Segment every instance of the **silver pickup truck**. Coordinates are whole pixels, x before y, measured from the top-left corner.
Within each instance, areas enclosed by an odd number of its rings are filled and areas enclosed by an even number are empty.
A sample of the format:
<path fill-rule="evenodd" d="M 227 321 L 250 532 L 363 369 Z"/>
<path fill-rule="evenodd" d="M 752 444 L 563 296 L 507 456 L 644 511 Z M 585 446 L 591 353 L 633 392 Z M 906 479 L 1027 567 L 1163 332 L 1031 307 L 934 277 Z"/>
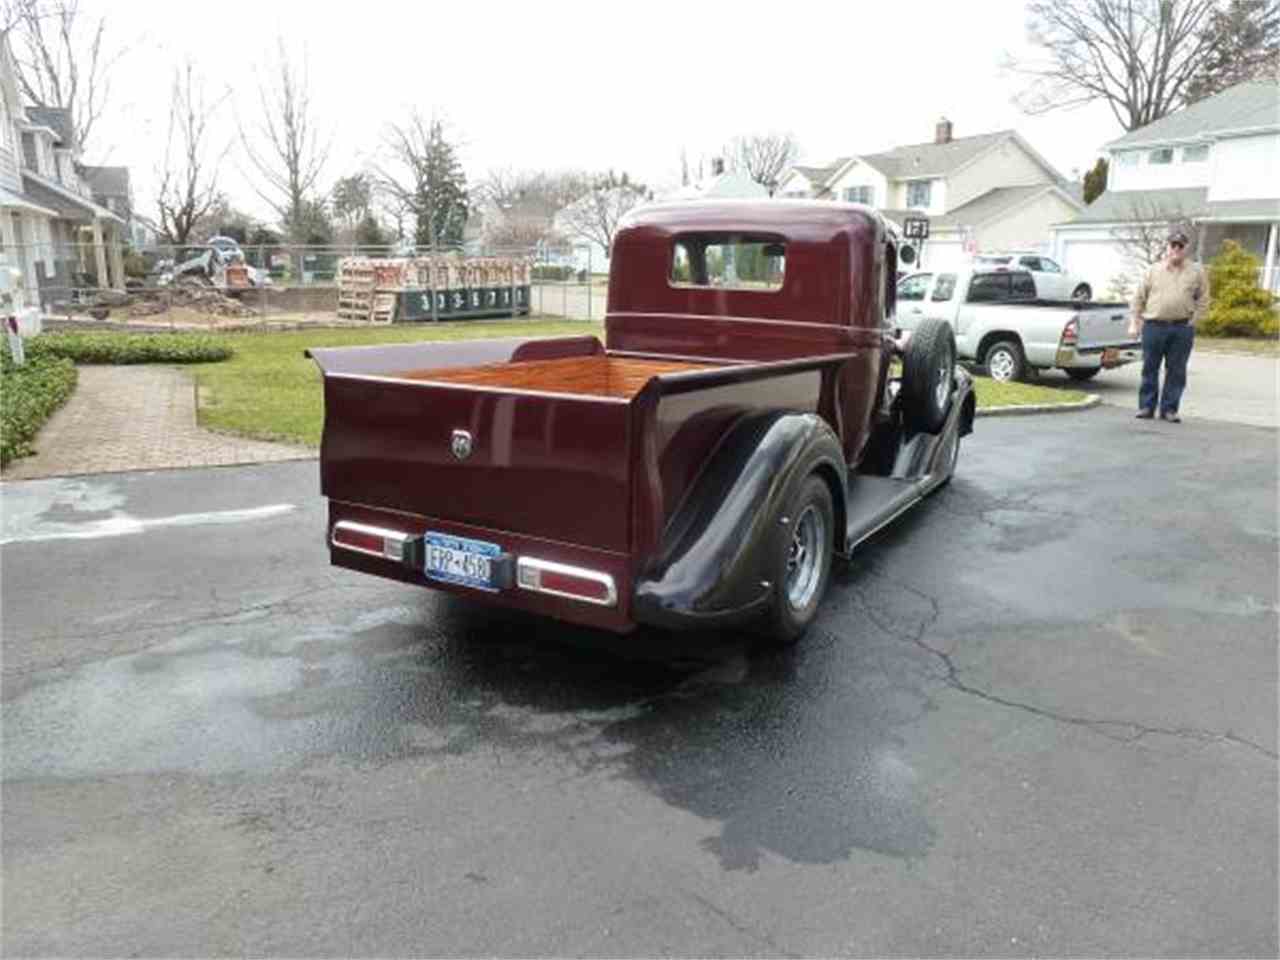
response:
<path fill-rule="evenodd" d="M 903 277 L 897 285 L 896 325 L 900 331 L 912 331 L 924 319 L 936 318 L 948 322 L 954 330 L 959 357 L 984 365 L 991 378 L 1002 381 L 1022 380 L 1039 369 L 1062 368 L 1073 380 L 1087 381 L 1102 371 L 1141 359 L 1140 342 L 1128 335 L 1128 307 L 1122 303 L 1055 301 L 1038 298 L 1033 275 L 1027 271 L 1000 269 L 970 269 L 948 272 L 919 272 Z"/>

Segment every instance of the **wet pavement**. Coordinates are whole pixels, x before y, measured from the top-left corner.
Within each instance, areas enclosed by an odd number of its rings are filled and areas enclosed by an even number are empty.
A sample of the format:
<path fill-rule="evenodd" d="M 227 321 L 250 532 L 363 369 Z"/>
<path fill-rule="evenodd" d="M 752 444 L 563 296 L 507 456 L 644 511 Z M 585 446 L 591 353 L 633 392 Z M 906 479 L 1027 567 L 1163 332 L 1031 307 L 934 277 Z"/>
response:
<path fill-rule="evenodd" d="M 1277 433 L 1238 425 L 1134 423 L 1124 410 L 1102 408 L 1079 414 L 980 421 L 952 484 L 866 545 L 835 577 L 816 628 L 790 653 L 760 651 L 743 635 L 614 637 L 514 615 L 328 567 L 314 462 L 11 483 L 0 489 L 3 626 L 3 951 L 6 955 L 337 956 L 1275 955 L 1277 950 Z"/>

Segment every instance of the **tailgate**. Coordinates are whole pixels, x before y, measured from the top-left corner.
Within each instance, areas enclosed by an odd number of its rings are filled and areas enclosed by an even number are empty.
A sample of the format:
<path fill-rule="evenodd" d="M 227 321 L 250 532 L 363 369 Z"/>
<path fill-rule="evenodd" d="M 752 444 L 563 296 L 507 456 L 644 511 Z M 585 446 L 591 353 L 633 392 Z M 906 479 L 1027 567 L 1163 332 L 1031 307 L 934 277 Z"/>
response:
<path fill-rule="evenodd" d="M 1137 346 L 1140 342 L 1128 334 L 1129 307 L 1123 303 L 1081 303 L 1075 316 L 1078 322 L 1078 352 L 1095 352 L 1105 348 Z"/>
<path fill-rule="evenodd" d="M 321 453 L 321 492 L 331 499 L 491 529 L 621 551 L 627 550 L 629 527 L 630 404 L 624 399 L 563 395 L 395 378 L 395 369 L 460 365 L 447 344 L 405 346 L 397 362 L 389 348 L 380 348 L 376 373 L 366 361 L 374 356 L 338 350 L 310 351 L 325 370 L 325 420 Z M 487 361 L 514 353 L 492 341 L 484 349 L 497 351 Z M 600 349 L 594 338 L 585 338 L 584 353 Z M 473 364 L 479 358 L 470 354 L 460 361 Z"/>

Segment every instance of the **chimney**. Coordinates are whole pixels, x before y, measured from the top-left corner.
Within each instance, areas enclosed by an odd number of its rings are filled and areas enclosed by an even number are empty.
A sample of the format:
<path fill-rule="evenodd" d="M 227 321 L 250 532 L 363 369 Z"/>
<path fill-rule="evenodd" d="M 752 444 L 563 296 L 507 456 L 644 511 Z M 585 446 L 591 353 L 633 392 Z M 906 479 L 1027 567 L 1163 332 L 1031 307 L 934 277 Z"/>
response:
<path fill-rule="evenodd" d="M 711 167 L 712 171 L 712 176 L 721 176 L 724 172 L 724 159 L 720 157 L 713 158 Z"/>
<path fill-rule="evenodd" d="M 935 128 L 935 144 L 945 144 L 951 142 L 952 138 L 952 123 L 945 116 L 939 118 Z"/>

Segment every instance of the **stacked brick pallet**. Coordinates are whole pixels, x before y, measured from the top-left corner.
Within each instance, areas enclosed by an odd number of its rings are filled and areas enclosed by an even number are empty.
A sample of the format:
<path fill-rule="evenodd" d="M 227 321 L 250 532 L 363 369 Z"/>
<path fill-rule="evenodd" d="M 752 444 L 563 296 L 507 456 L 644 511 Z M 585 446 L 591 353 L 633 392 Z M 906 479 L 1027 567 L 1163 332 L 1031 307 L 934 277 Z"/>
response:
<path fill-rule="evenodd" d="M 528 314 L 532 263 L 525 258 L 435 256 L 396 259 L 346 258 L 340 262 L 338 273 L 338 316 L 378 323 Z"/>

